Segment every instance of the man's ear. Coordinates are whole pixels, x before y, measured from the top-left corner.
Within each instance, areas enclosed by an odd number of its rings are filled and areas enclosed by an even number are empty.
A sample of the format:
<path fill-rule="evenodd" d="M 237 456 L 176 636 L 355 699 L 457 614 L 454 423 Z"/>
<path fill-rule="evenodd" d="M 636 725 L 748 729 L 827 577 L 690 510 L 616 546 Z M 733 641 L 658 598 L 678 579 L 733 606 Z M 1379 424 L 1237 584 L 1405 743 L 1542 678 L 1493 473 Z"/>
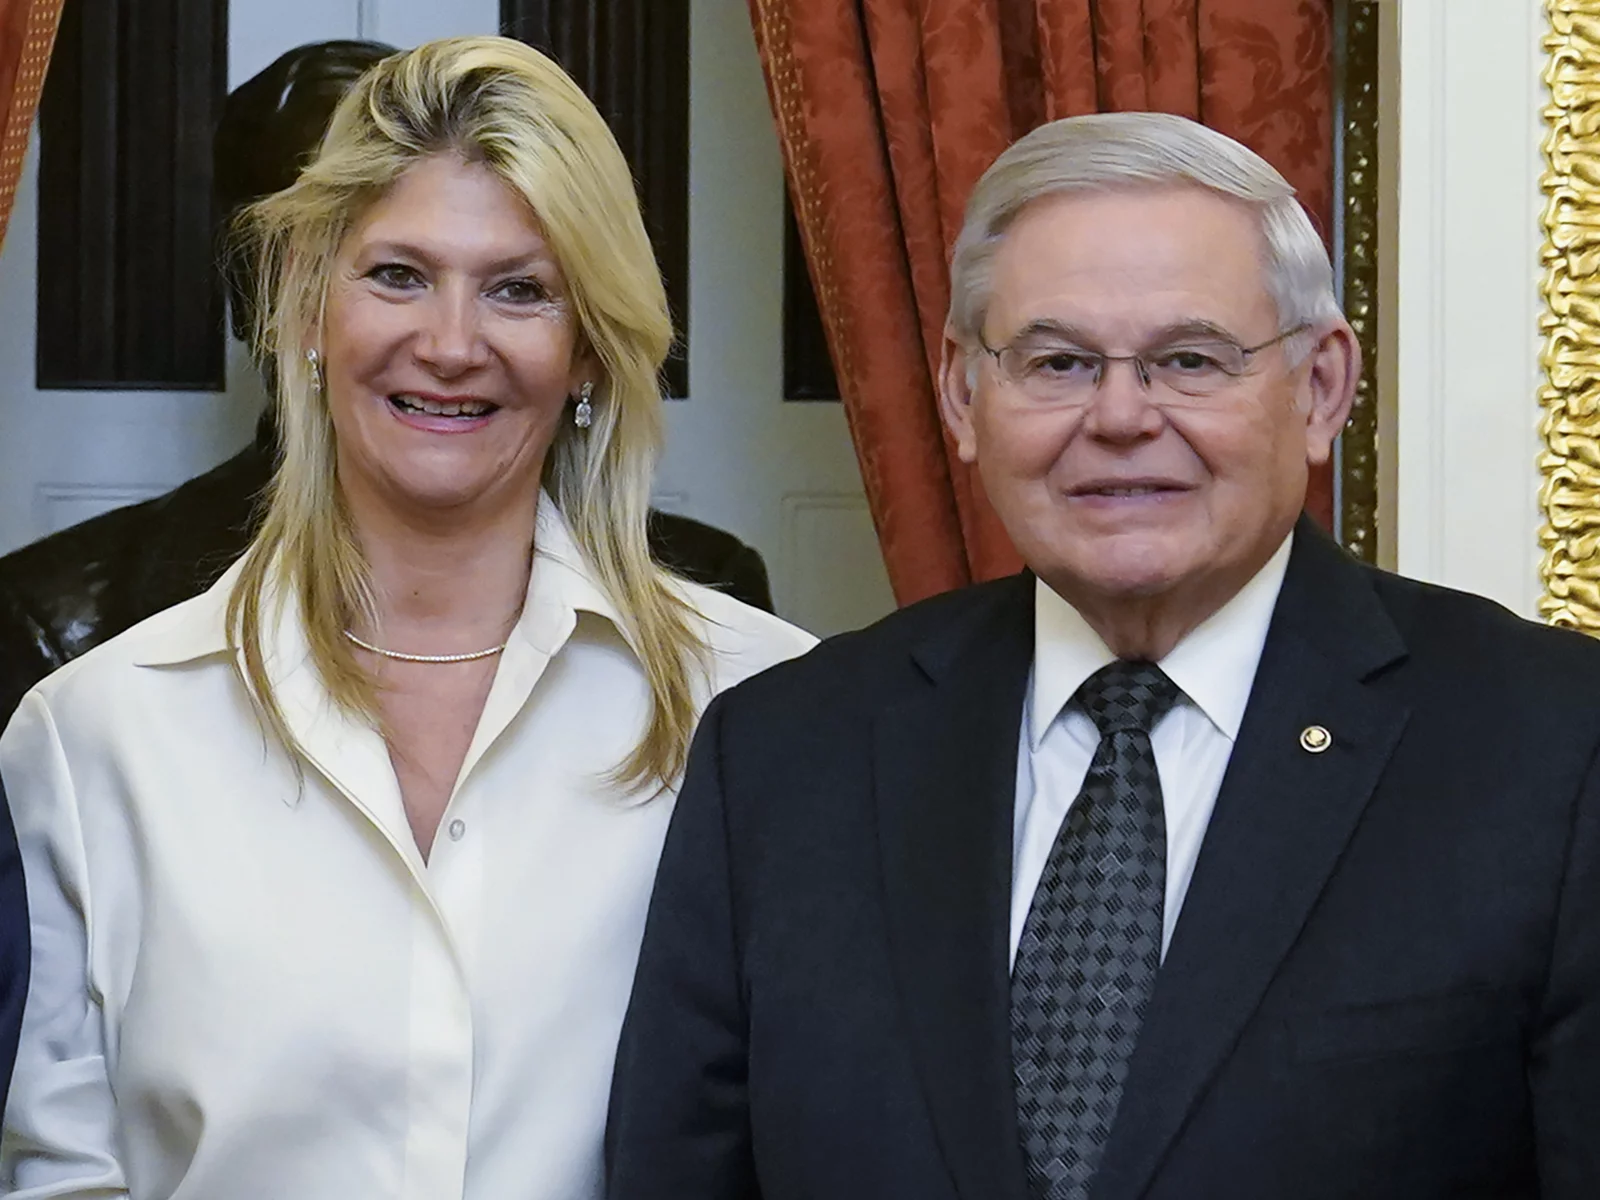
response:
<path fill-rule="evenodd" d="M 975 372 L 969 377 L 970 355 L 956 339 L 953 331 L 947 325 L 944 334 L 938 383 L 939 387 L 941 416 L 955 441 L 961 462 L 971 465 L 976 460 L 976 441 L 973 427 L 972 412 Z"/>
<path fill-rule="evenodd" d="M 1307 462 L 1319 467 L 1331 458 L 1334 443 L 1348 420 L 1360 376 L 1361 352 L 1353 330 L 1342 319 L 1322 334 L 1308 357 L 1306 374 L 1301 386 L 1302 405 L 1306 414 Z"/>

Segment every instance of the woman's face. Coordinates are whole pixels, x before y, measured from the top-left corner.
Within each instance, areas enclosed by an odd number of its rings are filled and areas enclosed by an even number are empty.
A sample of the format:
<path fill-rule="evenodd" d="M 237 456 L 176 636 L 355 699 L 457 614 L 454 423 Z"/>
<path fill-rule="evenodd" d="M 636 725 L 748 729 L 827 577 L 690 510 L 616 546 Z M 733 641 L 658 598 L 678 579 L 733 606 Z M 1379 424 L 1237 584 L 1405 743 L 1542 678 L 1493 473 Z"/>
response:
<path fill-rule="evenodd" d="M 320 341 L 325 385 L 336 436 L 341 487 L 357 513 L 371 509 L 430 519 L 492 514 L 534 501 L 543 465 L 569 397 L 587 377 L 563 274 L 526 203 L 487 168 L 441 154 L 408 170 L 350 231 L 337 254 Z"/>

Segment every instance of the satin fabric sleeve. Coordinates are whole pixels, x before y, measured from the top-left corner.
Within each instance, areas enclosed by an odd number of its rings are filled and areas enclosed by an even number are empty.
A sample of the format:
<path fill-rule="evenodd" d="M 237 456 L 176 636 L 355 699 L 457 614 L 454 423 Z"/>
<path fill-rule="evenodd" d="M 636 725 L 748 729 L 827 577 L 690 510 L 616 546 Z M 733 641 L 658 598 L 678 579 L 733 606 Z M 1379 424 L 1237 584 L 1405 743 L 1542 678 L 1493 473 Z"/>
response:
<path fill-rule="evenodd" d="M 54 718 L 37 691 L 26 696 L 0 741 L 0 770 L 11 806 L 26 883 L 30 913 L 31 971 L 18 1054 L 0 1142 L 0 1187 L 11 1200 L 57 1198 L 108 1200 L 129 1195 L 117 1154 L 115 1106 L 108 1074 L 105 1015 L 92 978 L 90 949 L 94 916 L 78 797 Z"/>

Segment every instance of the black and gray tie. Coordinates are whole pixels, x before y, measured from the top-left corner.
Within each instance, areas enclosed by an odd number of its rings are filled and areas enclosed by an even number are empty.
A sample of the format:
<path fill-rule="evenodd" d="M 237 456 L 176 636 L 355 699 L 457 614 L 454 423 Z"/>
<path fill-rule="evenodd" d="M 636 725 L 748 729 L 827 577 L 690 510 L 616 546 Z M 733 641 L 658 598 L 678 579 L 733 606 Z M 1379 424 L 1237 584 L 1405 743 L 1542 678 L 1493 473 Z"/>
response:
<path fill-rule="evenodd" d="M 1013 967 L 1011 990 L 1012 1048 L 1021 1139 L 1033 1200 L 1085 1200 L 1115 1116 L 1129 1062 L 1160 962 L 1165 887 L 1166 841 L 1161 789 L 1149 734 L 1182 693 L 1153 663 L 1119 661 L 1099 670 L 1073 697 L 1101 733 L 1081 791 L 1060 828 L 1024 926 Z"/>

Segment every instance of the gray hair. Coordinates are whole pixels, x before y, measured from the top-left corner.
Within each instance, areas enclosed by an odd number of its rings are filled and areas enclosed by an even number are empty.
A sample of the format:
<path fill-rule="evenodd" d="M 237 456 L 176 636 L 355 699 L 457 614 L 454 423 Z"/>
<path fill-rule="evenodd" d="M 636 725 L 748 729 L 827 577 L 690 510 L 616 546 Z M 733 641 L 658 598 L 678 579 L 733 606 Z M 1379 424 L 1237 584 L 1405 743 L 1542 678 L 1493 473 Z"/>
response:
<path fill-rule="evenodd" d="M 1195 185 L 1248 204 L 1257 212 L 1265 246 L 1265 284 L 1277 307 L 1281 330 L 1324 323 L 1342 316 L 1334 291 L 1331 263 L 1322 241 L 1289 184 L 1268 162 L 1235 140 L 1185 118 L 1151 111 L 1065 117 L 1041 126 L 1012 145 L 988 168 L 972 193 L 952 257 L 949 326 L 959 340 L 976 341 L 990 304 L 993 260 L 1011 222 L 1032 202 L 1050 195 L 1134 187 Z"/>

